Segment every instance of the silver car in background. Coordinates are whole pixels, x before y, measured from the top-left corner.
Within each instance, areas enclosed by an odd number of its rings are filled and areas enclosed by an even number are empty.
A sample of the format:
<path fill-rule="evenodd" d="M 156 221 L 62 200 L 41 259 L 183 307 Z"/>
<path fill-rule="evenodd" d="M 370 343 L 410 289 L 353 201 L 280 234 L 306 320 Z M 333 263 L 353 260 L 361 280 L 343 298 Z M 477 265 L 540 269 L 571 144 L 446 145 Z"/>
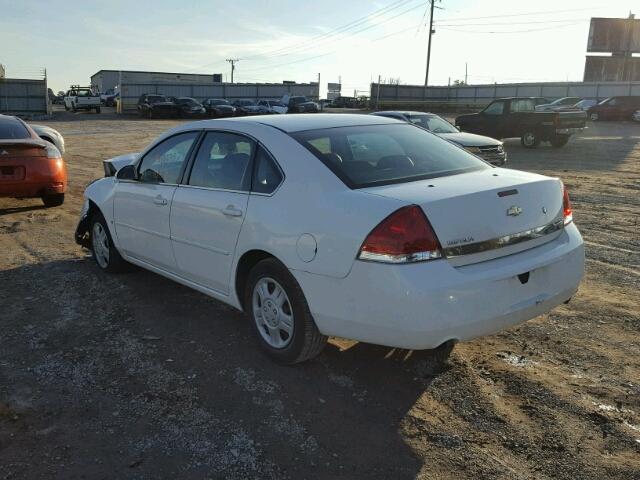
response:
<path fill-rule="evenodd" d="M 507 161 L 507 155 L 504 149 L 503 142 L 489 137 L 470 133 L 461 132 L 454 126 L 443 118 L 435 114 L 415 111 L 381 111 L 372 113 L 372 115 L 398 119 L 416 125 L 433 133 L 462 147 L 469 152 L 496 166 L 504 166 Z"/>

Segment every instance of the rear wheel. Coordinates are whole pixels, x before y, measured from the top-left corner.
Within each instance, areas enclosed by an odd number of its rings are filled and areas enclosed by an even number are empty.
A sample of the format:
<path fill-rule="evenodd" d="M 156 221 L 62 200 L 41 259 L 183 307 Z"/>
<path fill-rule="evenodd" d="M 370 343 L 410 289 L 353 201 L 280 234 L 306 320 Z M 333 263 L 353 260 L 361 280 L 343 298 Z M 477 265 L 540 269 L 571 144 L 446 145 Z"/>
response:
<path fill-rule="evenodd" d="M 560 148 L 564 146 L 568 143 L 570 137 L 567 135 L 556 135 L 551 141 L 551 145 L 555 148 Z"/>
<path fill-rule="evenodd" d="M 114 245 L 105 220 L 101 213 L 97 212 L 92 217 L 90 223 L 90 235 L 92 255 L 97 265 L 104 271 L 111 273 L 119 273 L 127 270 L 128 264 L 121 256 Z"/>
<path fill-rule="evenodd" d="M 41 197 L 44 204 L 46 208 L 53 207 L 61 206 L 64 202 L 65 194 L 50 194 L 48 195 L 44 195 Z"/>
<path fill-rule="evenodd" d="M 77 112 L 77 111 L 75 103 L 72 103 L 71 105 L 71 109 L 74 113 Z"/>
<path fill-rule="evenodd" d="M 101 107 L 96 107 L 95 111 L 96 111 L 97 114 L 100 114 L 101 112 Z"/>
<path fill-rule="evenodd" d="M 319 354 L 326 344 L 327 337 L 320 333 L 313 319 L 301 288 L 295 279 L 283 264 L 272 257 L 258 263 L 250 272 L 245 289 L 244 305 L 261 348 L 276 361 L 287 364 L 298 363 L 312 358 Z"/>
<path fill-rule="evenodd" d="M 539 146 L 540 140 L 536 133 L 533 131 L 528 131 L 523 134 L 521 138 L 521 144 L 526 148 L 536 148 Z"/>

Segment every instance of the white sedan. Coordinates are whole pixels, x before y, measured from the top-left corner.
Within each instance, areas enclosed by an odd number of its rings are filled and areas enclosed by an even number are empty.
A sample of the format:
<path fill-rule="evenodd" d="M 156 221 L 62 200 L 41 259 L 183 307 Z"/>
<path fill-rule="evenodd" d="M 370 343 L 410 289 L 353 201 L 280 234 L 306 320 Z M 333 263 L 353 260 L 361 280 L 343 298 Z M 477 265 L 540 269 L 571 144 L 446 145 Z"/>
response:
<path fill-rule="evenodd" d="M 212 120 L 183 124 L 165 133 L 142 152 L 104 161 L 106 176 L 88 186 L 75 240 L 91 250 L 98 266 L 109 273 L 124 269 L 128 261 L 188 286 L 246 312 L 262 348 L 280 362 L 296 363 L 319 354 L 329 335 L 406 349 L 429 349 L 490 334 L 547 312 L 574 296 L 584 273 L 583 239 L 573 222 L 568 193 L 559 179 L 494 167 L 426 130 L 392 119 L 367 115 L 308 114 Z"/>
<path fill-rule="evenodd" d="M 39 137 L 48 142 L 56 146 L 60 153 L 65 154 L 65 144 L 63 136 L 56 130 L 48 126 L 42 125 L 29 124 L 32 129 L 37 133 Z"/>

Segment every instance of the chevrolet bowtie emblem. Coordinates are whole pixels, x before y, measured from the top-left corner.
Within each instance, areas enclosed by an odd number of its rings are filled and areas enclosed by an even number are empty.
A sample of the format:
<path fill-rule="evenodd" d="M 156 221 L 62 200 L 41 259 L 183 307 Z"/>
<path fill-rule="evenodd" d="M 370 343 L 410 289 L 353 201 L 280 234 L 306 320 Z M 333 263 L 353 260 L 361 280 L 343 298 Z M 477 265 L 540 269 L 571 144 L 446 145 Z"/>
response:
<path fill-rule="evenodd" d="M 506 212 L 508 216 L 517 216 L 521 214 L 523 210 L 522 209 L 521 207 L 517 206 L 514 205 L 514 206 L 509 207 Z"/>

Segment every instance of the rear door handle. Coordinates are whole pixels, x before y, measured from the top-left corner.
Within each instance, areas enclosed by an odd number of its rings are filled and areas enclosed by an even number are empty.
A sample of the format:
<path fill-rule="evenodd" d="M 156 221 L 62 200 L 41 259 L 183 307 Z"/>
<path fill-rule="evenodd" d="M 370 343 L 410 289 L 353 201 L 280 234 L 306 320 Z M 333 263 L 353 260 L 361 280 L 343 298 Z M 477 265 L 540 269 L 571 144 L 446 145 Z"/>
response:
<path fill-rule="evenodd" d="M 158 205 L 163 206 L 167 205 L 167 199 L 163 198 L 163 197 L 159 195 L 154 198 L 154 204 Z"/>
<path fill-rule="evenodd" d="M 228 205 L 227 207 L 222 210 L 223 214 L 227 216 L 236 217 L 241 217 L 243 214 L 242 210 L 238 209 L 233 205 Z"/>

